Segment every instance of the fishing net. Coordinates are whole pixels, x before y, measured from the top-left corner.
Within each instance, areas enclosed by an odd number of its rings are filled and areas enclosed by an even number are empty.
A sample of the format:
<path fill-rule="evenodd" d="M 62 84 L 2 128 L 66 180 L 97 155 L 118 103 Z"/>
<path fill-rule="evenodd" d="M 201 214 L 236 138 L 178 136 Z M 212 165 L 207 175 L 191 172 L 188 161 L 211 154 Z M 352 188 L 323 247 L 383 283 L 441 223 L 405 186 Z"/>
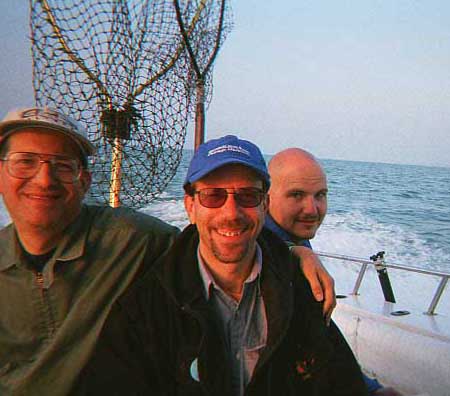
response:
<path fill-rule="evenodd" d="M 203 0 L 191 0 L 186 3 L 183 9 L 178 1 L 174 1 L 174 5 L 178 24 L 186 46 L 186 52 L 189 58 L 191 65 L 191 74 L 190 81 L 195 81 L 195 114 L 195 147 L 204 142 L 205 116 L 205 106 L 211 99 L 209 86 L 211 86 L 212 67 L 219 50 L 232 27 L 231 9 L 225 0 L 217 1 L 214 7 L 202 7 Z M 201 10 L 200 14 L 197 10 Z"/>
<path fill-rule="evenodd" d="M 87 129 L 90 138 L 97 148 L 97 155 L 90 160 L 94 180 L 89 199 L 117 206 L 121 204 L 133 207 L 143 207 L 163 191 L 175 174 L 181 159 L 189 116 L 193 109 L 196 82 L 193 78 L 192 64 L 185 47 L 185 41 L 181 34 L 174 5 L 166 0 L 139 1 L 111 0 L 86 0 L 82 1 L 56 0 L 30 0 L 30 16 L 33 64 L 33 83 L 37 105 L 55 107 L 81 121 Z M 180 9 L 187 22 L 186 32 L 200 32 L 205 25 L 201 18 L 210 17 L 218 7 L 211 1 L 185 2 Z M 207 93 L 211 91 L 211 78 L 206 78 Z"/>

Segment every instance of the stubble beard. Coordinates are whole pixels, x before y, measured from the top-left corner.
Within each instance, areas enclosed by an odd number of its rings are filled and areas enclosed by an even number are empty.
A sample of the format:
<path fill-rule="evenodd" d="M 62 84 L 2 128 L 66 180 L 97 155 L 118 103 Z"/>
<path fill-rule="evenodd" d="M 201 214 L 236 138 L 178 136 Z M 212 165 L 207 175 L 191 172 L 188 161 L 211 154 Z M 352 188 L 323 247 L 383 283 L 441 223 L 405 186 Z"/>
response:
<path fill-rule="evenodd" d="M 227 247 L 227 250 L 232 250 L 232 252 L 224 252 L 223 248 L 213 241 L 211 246 L 213 255 L 216 259 L 222 263 L 227 264 L 231 264 L 238 263 L 244 260 L 248 255 L 250 251 L 250 242 L 246 242 L 244 246 L 240 246 L 242 245 L 238 243 L 238 247 L 234 248 L 234 250 L 232 246 Z"/>

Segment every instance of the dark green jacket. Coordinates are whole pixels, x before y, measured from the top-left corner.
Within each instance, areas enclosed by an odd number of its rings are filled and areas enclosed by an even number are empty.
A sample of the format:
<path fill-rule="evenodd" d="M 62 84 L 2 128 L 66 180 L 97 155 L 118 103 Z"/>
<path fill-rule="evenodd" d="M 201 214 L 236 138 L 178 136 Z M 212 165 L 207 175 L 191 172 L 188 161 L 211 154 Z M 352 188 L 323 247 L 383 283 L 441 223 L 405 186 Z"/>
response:
<path fill-rule="evenodd" d="M 204 297 L 197 261 L 198 233 L 193 225 L 184 231 L 171 249 L 166 259 L 130 289 L 114 306 L 103 330 L 95 353 L 82 378 L 82 385 L 85 394 L 130 395 L 193 395 L 231 396 L 231 379 L 221 332 Z M 367 395 L 359 367 L 349 347 L 334 324 L 328 329 L 323 322 L 321 305 L 315 302 L 308 285 L 298 269 L 298 260 L 291 257 L 285 244 L 268 231 L 258 239 L 263 255 L 261 286 L 268 319 L 268 340 L 245 394 L 258 396 L 321 395 L 346 395 L 350 396 Z"/>
<path fill-rule="evenodd" d="M 38 274 L 27 267 L 22 257 L 14 226 L 10 225 L 0 230 L 0 395 L 52 396 L 67 395 L 94 348 L 98 335 L 113 302 L 117 299 L 139 273 L 145 271 L 143 263 L 150 265 L 166 252 L 178 230 L 152 217 L 126 209 L 86 206 L 78 218 L 66 231 L 53 256 L 45 266 L 42 274 Z"/>

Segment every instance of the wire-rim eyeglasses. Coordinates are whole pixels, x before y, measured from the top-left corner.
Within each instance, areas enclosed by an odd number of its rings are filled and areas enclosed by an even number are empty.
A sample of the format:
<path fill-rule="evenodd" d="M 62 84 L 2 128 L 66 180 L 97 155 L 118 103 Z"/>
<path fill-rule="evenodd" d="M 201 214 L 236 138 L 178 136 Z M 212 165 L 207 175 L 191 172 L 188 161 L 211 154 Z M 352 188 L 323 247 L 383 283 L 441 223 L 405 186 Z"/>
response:
<path fill-rule="evenodd" d="M 75 183 L 80 177 L 83 169 L 78 159 L 62 156 L 29 152 L 10 152 L 5 158 L 1 158 L 0 160 L 6 163 L 6 169 L 9 175 L 15 178 L 22 179 L 29 179 L 34 177 L 40 171 L 42 164 L 46 163 L 50 164 L 54 177 L 61 182 L 66 183 Z"/>

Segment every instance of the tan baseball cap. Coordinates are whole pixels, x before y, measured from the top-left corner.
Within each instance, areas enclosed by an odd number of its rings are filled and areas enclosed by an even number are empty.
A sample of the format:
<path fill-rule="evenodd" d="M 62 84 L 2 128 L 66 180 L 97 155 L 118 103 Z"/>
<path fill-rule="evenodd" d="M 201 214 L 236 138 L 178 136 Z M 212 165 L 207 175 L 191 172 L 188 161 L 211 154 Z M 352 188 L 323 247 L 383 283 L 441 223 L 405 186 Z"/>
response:
<path fill-rule="evenodd" d="M 62 133 L 73 140 L 81 149 L 83 153 L 87 156 L 93 155 L 96 150 L 94 146 L 87 138 L 87 132 L 78 122 L 62 113 L 57 110 L 48 107 L 40 108 L 38 107 L 28 108 L 9 111 L 0 124 L 0 138 L 3 139 L 25 128 L 37 128 L 39 127 Z"/>

